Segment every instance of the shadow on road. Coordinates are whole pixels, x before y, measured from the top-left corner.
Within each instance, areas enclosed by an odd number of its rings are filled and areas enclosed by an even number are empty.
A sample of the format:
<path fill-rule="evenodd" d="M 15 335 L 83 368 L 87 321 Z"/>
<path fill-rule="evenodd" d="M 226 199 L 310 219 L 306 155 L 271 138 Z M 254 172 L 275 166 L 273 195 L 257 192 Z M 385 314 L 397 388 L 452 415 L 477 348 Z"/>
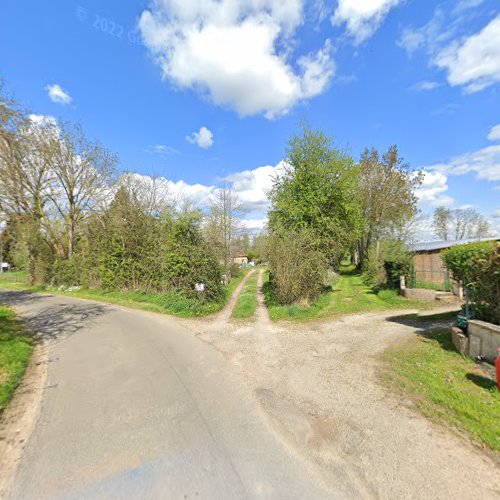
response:
<path fill-rule="evenodd" d="M 55 341 L 65 338 L 90 325 L 93 320 L 109 311 L 106 307 L 96 304 L 91 303 L 73 304 L 62 304 L 48 305 L 48 307 L 42 307 L 42 302 L 54 296 L 40 295 L 23 292 L 0 292 L 0 302 L 8 306 L 22 308 L 28 305 L 28 310 L 23 316 L 25 322 L 29 329 L 33 332 L 35 340 L 42 341 Z"/>

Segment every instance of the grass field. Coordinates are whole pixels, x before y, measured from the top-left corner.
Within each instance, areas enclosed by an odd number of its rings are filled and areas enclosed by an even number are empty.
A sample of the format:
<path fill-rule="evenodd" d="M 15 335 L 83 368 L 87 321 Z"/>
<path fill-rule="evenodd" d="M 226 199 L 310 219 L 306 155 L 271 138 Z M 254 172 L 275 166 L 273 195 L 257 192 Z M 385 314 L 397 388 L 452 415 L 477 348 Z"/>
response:
<path fill-rule="evenodd" d="M 381 374 L 382 379 L 394 390 L 403 393 L 412 400 L 417 408 L 428 417 L 466 433 L 478 443 L 482 444 L 495 451 L 500 453 L 500 396 L 493 378 L 481 371 L 473 361 L 463 357 L 456 352 L 452 344 L 449 331 L 442 330 L 413 340 L 408 344 L 390 347 L 383 355 L 385 369 Z"/>
<path fill-rule="evenodd" d="M 396 309 L 413 308 L 420 309 L 429 307 L 429 303 L 425 302 L 407 299 L 401 296 L 394 290 L 382 290 L 376 293 L 363 281 L 363 277 L 349 266 L 343 266 L 340 271 L 340 278 L 333 286 L 331 290 L 325 292 L 315 301 L 307 306 L 295 304 L 291 305 L 279 305 L 272 295 L 267 276 L 264 288 L 268 308 L 271 319 L 279 320 L 308 321 L 341 315 L 389 309 Z"/>
<path fill-rule="evenodd" d="M 17 280 L 11 277 L 16 273 L 6 273 L 0 276 L 0 287 L 31 292 L 51 293 L 57 295 L 69 296 L 95 300 L 145 310 L 182 317 L 199 317 L 209 315 L 220 311 L 225 305 L 237 286 L 245 276 L 246 272 L 240 271 L 224 289 L 223 297 L 217 302 L 202 301 L 197 298 L 188 298 L 179 292 L 149 293 L 137 291 L 129 291 L 125 292 L 84 289 L 69 291 L 28 285 L 22 276 Z M 4 279 L 9 274 L 9 280 Z"/>
<path fill-rule="evenodd" d="M 235 306 L 232 312 L 232 317 L 236 319 L 247 319 L 253 316 L 257 307 L 257 290 L 258 272 L 255 272 L 248 280 L 239 296 Z"/>
<path fill-rule="evenodd" d="M 33 349 L 31 338 L 26 335 L 21 324 L 15 319 L 15 315 L 11 309 L 0 305 L 0 412 L 5 407 L 19 383 L 24 373 L 30 358 Z"/>

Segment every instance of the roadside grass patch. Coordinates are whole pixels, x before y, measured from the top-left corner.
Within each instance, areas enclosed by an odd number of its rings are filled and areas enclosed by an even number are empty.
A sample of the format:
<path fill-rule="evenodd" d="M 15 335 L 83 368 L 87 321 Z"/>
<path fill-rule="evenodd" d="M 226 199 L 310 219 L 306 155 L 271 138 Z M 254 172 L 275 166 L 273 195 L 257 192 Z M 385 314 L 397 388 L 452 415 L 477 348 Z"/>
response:
<path fill-rule="evenodd" d="M 496 452 L 500 452 L 500 396 L 494 378 L 478 368 L 472 360 L 463 357 L 455 351 L 448 330 L 439 330 L 424 336 L 420 336 L 403 345 L 395 345 L 387 349 L 382 356 L 384 367 L 380 375 L 383 381 L 391 388 L 409 398 L 422 413 L 432 419 L 466 433 L 476 442 Z"/>
<path fill-rule="evenodd" d="M 0 274 L 0 287 L 29 292 L 37 292 L 95 300 L 124 306 L 187 318 L 206 316 L 220 311 L 225 305 L 238 285 L 247 273 L 240 271 L 224 289 L 222 298 L 218 301 L 203 301 L 196 297 L 190 298 L 179 292 L 150 293 L 139 291 L 108 291 L 92 289 L 83 289 L 68 291 L 55 288 L 36 286 L 31 286 L 22 281 L 6 281 Z"/>
<path fill-rule="evenodd" d="M 264 291 L 267 305 L 271 319 L 276 320 L 306 321 L 357 313 L 391 309 L 403 309 L 407 308 L 420 309 L 428 308 L 430 304 L 426 302 L 407 299 L 398 294 L 397 290 L 385 289 L 376 292 L 366 283 L 362 275 L 358 273 L 350 266 L 343 266 L 340 270 L 340 278 L 329 287 L 325 291 L 318 299 L 308 305 L 293 304 L 289 305 L 279 305 L 272 293 L 272 288 L 269 283 L 268 272 L 264 285 Z"/>
<path fill-rule="evenodd" d="M 257 307 L 257 290 L 258 272 L 255 272 L 249 279 L 245 285 L 238 298 L 235 306 L 232 312 L 232 317 L 236 319 L 248 319 L 254 315 Z"/>
<path fill-rule="evenodd" d="M 22 377 L 25 371 L 32 353 L 33 347 L 30 337 L 25 332 L 20 322 L 15 319 L 14 312 L 10 309 L 0 305 L 0 413 L 12 396 Z"/>

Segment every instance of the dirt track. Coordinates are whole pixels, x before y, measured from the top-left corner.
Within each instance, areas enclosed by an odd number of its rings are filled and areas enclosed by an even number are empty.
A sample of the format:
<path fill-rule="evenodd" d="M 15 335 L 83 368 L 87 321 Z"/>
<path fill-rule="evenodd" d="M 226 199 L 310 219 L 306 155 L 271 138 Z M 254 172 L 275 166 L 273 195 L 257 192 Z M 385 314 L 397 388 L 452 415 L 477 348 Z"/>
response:
<path fill-rule="evenodd" d="M 343 488 L 345 495 L 366 498 L 500 498 L 500 471 L 498 465 L 483 452 L 455 433 L 433 423 L 411 410 L 406 402 L 389 393 L 377 381 L 377 355 L 390 344 L 410 338 L 422 330 L 402 318 L 408 311 L 358 315 L 316 324 L 270 324 L 260 289 L 259 306 L 255 321 L 246 324 L 216 321 L 207 325 L 206 321 L 190 322 L 200 338 L 211 344 L 229 359 L 252 390 L 264 414 L 282 441 L 312 463 L 333 489 Z"/>

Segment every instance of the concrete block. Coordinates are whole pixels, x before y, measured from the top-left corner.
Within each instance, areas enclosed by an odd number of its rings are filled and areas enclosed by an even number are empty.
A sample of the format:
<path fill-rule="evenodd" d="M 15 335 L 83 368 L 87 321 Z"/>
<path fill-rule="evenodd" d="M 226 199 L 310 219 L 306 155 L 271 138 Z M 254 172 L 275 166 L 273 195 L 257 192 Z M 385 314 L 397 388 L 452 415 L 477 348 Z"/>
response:
<path fill-rule="evenodd" d="M 452 327 L 451 329 L 452 341 L 456 349 L 460 354 L 464 355 L 468 355 L 468 348 L 469 340 L 467 336 L 463 332 L 460 328 L 456 327 Z"/>
<path fill-rule="evenodd" d="M 497 349 L 500 348 L 500 326 L 478 320 L 470 320 L 468 323 L 469 347 L 469 356 L 474 357 L 481 356 L 490 363 L 494 364 L 497 356 Z"/>
<path fill-rule="evenodd" d="M 434 290 L 414 288 L 406 288 L 403 290 L 401 290 L 403 296 L 410 299 L 414 299 L 428 301 L 432 301 L 436 299 L 437 292 Z"/>

